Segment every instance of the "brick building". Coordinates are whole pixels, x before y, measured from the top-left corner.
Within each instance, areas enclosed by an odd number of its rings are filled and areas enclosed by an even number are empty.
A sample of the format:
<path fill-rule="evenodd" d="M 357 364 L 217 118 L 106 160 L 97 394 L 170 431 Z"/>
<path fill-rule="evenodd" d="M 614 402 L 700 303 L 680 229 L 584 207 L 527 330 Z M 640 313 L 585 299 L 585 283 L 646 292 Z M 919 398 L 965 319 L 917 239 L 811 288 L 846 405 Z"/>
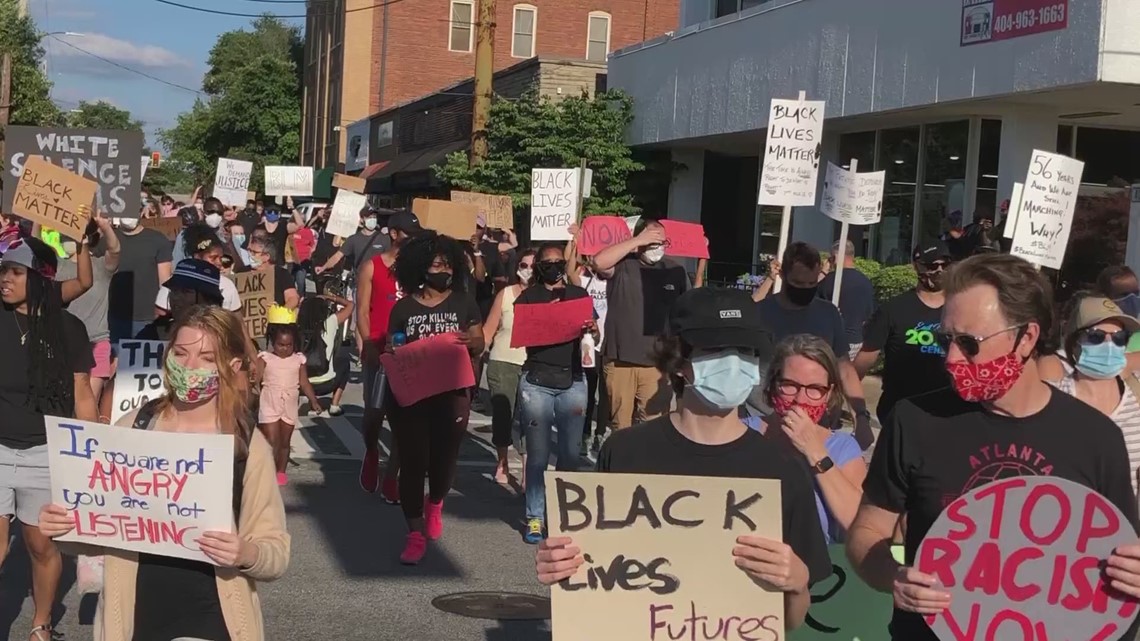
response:
<path fill-rule="evenodd" d="M 349 141 L 347 125 L 473 76 L 475 60 L 475 40 L 478 0 L 328 0 L 309 4 L 307 12 L 301 163 L 318 167 L 335 165 L 344 157 Z M 496 0 L 495 69 L 499 71 L 536 56 L 604 63 L 609 52 L 667 33 L 678 23 L 679 0 Z"/>

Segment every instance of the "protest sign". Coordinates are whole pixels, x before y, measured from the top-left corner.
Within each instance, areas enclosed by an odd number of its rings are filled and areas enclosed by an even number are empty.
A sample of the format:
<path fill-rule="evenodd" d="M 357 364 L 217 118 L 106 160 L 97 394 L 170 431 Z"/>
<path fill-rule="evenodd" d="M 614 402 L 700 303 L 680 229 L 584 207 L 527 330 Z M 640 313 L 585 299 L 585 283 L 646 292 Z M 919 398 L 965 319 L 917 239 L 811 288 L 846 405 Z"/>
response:
<path fill-rule="evenodd" d="M 629 216 L 624 218 L 627 225 L 631 234 L 634 234 L 637 226 L 641 218 L 640 214 L 633 216 Z"/>
<path fill-rule="evenodd" d="M 290 166 L 265 166 L 265 195 L 270 196 L 311 196 L 313 192 L 314 173 L 312 167 Z"/>
<path fill-rule="evenodd" d="M 810 206 L 815 204 L 818 172 L 821 148 L 820 144 L 824 117 L 825 101 L 773 99 L 770 106 L 764 157 L 759 189 L 758 204 L 782 206 Z"/>
<path fill-rule="evenodd" d="M 1117 546 L 1134 543 L 1138 535 L 1121 511 L 1098 493 L 1071 481 L 1043 475 L 1006 478 L 981 486 L 951 502 L 930 529 L 918 550 L 914 565 L 919 571 L 933 575 L 951 596 L 950 607 L 926 621 L 942 641 L 966 638 L 1003 639 L 1119 639 L 1135 618 L 1140 604 L 1106 588 L 1101 566 Z"/>
<path fill-rule="evenodd" d="M 456 191 L 452 190 L 450 197 L 452 202 L 475 205 L 479 208 L 479 213 L 484 216 L 487 228 L 507 230 L 514 228 L 514 217 L 512 200 L 510 196 L 502 195 L 492 195 L 473 192 Z"/>
<path fill-rule="evenodd" d="M 252 162 L 219 157 L 218 161 L 213 192 L 213 196 L 219 199 L 224 205 L 243 206 L 250 199 L 254 199 L 248 189 L 253 167 Z"/>
<path fill-rule="evenodd" d="M 31 156 L 24 162 L 22 174 L 16 188 L 10 212 L 57 231 L 63 235 L 79 241 L 84 235 L 99 188 L 96 182 L 81 177 L 38 156 Z"/>
<path fill-rule="evenodd" d="M 326 228 L 327 232 L 343 238 L 347 238 L 355 234 L 360 227 L 361 218 L 360 214 L 367 204 L 367 196 L 342 189 L 337 192 Z"/>
<path fill-rule="evenodd" d="M 8 126 L 5 130 L 4 161 L 10 176 L 16 180 L 23 174 L 24 166 L 30 156 L 36 155 L 81 177 L 95 181 L 98 185 L 96 205 L 109 218 L 137 218 L 141 210 L 141 170 L 139 160 L 142 156 L 143 136 L 141 132 L 119 130 Z M 8 187 L 4 195 L 3 211 L 11 211 L 15 190 Z"/>
<path fill-rule="evenodd" d="M 118 345 L 118 366 L 114 380 L 113 405 L 110 418 L 112 424 L 116 423 L 120 418 L 136 410 L 149 401 L 165 395 L 163 370 L 165 342 L 161 341 L 133 340 L 119 340 Z"/>
<path fill-rule="evenodd" d="M 140 167 L 140 182 L 145 179 L 145 175 L 147 171 L 151 165 L 151 156 L 141 156 Z"/>
<path fill-rule="evenodd" d="M 208 531 L 232 532 L 234 520 L 233 504 L 234 436 L 219 434 L 192 434 L 126 428 L 45 416 L 51 483 L 52 502 L 70 510 L 76 529 L 58 540 L 208 562 L 195 540 Z"/>
<path fill-rule="evenodd" d="M 339 173 L 333 175 L 332 185 L 334 188 L 346 190 L 358 193 L 364 193 L 367 181 L 363 178 Z"/>
<path fill-rule="evenodd" d="M 514 306 L 514 315 L 515 321 L 512 327 L 511 348 L 547 346 L 580 339 L 583 333 L 583 325 L 594 318 L 594 312 L 592 298 L 586 297 L 561 302 L 528 304 L 516 302 Z"/>
<path fill-rule="evenodd" d="M 400 405 L 406 407 L 426 398 L 442 393 L 475 386 L 475 379 L 470 356 L 466 346 L 458 342 L 455 332 L 430 336 L 396 348 L 393 354 L 381 354 L 381 361 L 393 394 Z"/>
<path fill-rule="evenodd" d="M 169 240 L 174 240 L 182 229 L 181 218 L 177 217 L 165 217 L 161 218 L 145 219 L 141 221 L 141 226 L 159 231 Z"/>
<path fill-rule="evenodd" d="M 1024 184 L 1019 182 L 1015 182 L 1012 187 L 1010 200 L 1006 201 L 1010 204 L 1005 214 L 1003 233 L 1004 238 L 1012 239 L 1014 234 L 1024 188 Z"/>
<path fill-rule="evenodd" d="M 624 242 L 633 236 L 625 218 L 614 216 L 605 216 L 595 215 L 584 218 L 581 224 L 577 240 L 577 250 L 581 255 L 588 256 L 596 255 L 600 251 L 610 246 Z"/>
<path fill-rule="evenodd" d="M 238 273 L 233 276 L 239 295 L 241 303 L 241 314 L 249 336 L 253 338 L 263 337 L 268 323 L 268 309 L 275 304 L 275 272 L 271 270 Z"/>
<path fill-rule="evenodd" d="M 470 240 L 476 233 L 477 219 L 479 208 L 474 205 L 442 200 L 435 200 L 418 198 L 413 201 L 412 209 L 424 229 L 429 229 L 462 241 Z"/>
<path fill-rule="evenodd" d="M 1085 163 L 1062 155 L 1038 150 L 1033 150 L 1017 213 L 1011 254 L 1025 259 L 1040 266 L 1056 269 L 1061 268 L 1070 235 L 1077 198 Z"/>
<path fill-rule="evenodd" d="M 868 225 L 878 223 L 881 217 L 883 191 L 885 183 L 885 171 L 858 173 L 843 168 L 829 162 L 825 176 L 824 189 L 820 205 L 821 213 L 836 221 L 859 225 Z"/>
<path fill-rule="evenodd" d="M 550 537 L 570 536 L 586 560 L 575 575 L 551 587 L 551 614 L 553 641 L 578 641 L 711 638 L 735 640 L 784 638 L 784 594 L 764 587 L 736 565 L 732 550 L 741 534 L 782 540 L 780 482 L 768 479 L 744 479 L 598 473 L 548 472 L 545 477 Z M 717 634 L 701 634 L 696 625 Z"/>
<path fill-rule="evenodd" d="M 667 241 L 665 248 L 666 255 L 677 257 L 702 258 L 709 259 L 708 241 L 701 224 L 663 219 L 659 221 L 665 230 Z"/>
<path fill-rule="evenodd" d="M 532 180 L 530 235 L 532 241 L 550 240 L 565 241 L 571 238 L 569 230 L 570 225 L 575 223 L 581 196 L 579 169 L 532 169 Z"/>
<path fill-rule="evenodd" d="M 803 626 L 788 632 L 788 641 L 870 641 L 887 638 L 887 626 L 891 620 L 893 603 L 891 595 L 878 592 L 865 584 L 855 573 L 846 557 L 845 545 L 840 544 L 828 546 L 832 565 L 832 576 L 811 587 L 811 605 Z"/>

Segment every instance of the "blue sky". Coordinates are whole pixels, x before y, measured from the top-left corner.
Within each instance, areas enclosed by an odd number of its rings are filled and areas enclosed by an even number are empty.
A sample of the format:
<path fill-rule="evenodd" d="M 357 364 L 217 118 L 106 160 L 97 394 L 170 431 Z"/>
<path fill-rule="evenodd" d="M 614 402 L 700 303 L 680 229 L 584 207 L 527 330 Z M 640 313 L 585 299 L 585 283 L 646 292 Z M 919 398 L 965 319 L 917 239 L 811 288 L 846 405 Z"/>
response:
<path fill-rule="evenodd" d="M 83 35 L 46 37 L 43 41 L 48 72 L 54 84 L 52 96 L 62 109 L 75 108 L 80 100 L 104 100 L 125 109 L 144 122 L 148 144 L 156 144 L 155 130 L 174 126 L 178 114 L 191 108 L 198 94 L 146 78 L 103 61 L 57 41 L 61 40 L 121 65 L 187 88 L 200 90 L 209 52 L 220 33 L 247 27 L 253 19 L 203 13 L 162 4 L 153 0 L 29 0 L 29 10 L 41 33 L 74 32 Z M 282 15 L 304 14 L 304 3 L 269 4 L 244 0 L 176 0 L 182 4 L 223 11 L 254 14 L 269 12 Z M 292 19 L 291 23 L 303 27 L 303 19 Z"/>

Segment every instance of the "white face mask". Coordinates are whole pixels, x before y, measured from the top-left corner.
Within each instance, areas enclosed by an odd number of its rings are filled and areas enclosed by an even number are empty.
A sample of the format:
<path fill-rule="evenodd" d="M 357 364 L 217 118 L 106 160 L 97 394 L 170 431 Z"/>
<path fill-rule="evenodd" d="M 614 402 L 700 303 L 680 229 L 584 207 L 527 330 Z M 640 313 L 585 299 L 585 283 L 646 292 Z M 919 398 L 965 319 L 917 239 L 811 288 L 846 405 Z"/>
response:
<path fill-rule="evenodd" d="M 647 263 L 654 264 L 659 262 L 663 259 L 665 252 L 664 247 L 657 247 L 655 248 L 645 250 L 642 254 Z"/>
<path fill-rule="evenodd" d="M 138 220 L 133 218 L 124 218 L 120 220 L 120 226 L 125 230 L 130 231 L 135 229 L 138 225 Z"/>
<path fill-rule="evenodd" d="M 517 274 L 521 282 L 529 282 L 532 276 L 533 272 L 532 268 L 521 268 L 517 270 Z"/>
<path fill-rule="evenodd" d="M 364 225 L 365 229 L 369 231 L 374 231 L 377 227 L 377 218 L 365 218 Z"/>
<path fill-rule="evenodd" d="M 213 213 L 206 215 L 205 220 L 206 224 L 211 228 L 216 229 L 220 227 L 224 217 L 220 214 Z"/>

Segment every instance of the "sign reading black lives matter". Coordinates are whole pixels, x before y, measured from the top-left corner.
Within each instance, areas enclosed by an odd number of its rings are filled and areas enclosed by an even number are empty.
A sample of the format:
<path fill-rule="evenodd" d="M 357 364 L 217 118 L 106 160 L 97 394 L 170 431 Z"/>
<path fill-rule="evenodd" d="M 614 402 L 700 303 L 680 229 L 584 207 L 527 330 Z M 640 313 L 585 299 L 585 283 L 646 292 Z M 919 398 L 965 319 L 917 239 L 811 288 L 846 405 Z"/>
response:
<path fill-rule="evenodd" d="M 5 170 L 3 211 L 11 211 L 17 183 L 29 156 L 37 155 L 80 176 L 94 181 L 98 184 L 97 205 L 110 218 L 138 218 L 141 208 L 141 174 L 140 159 L 145 139 L 140 131 L 10 126 L 5 129 Z"/>
<path fill-rule="evenodd" d="M 553 641 L 667 641 L 681 639 L 703 639 L 783 641 L 785 627 L 783 594 L 762 587 L 736 565 L 732 551 L 740 535 L 753 535 L 774 540 L 782 540 L 781 484 L 776 480 L 687 477 L 683 476 L 546 472 L 546 488 L 550 537 L 569 536 L 586 561 L 574 575 L 551 588 Z"/>

